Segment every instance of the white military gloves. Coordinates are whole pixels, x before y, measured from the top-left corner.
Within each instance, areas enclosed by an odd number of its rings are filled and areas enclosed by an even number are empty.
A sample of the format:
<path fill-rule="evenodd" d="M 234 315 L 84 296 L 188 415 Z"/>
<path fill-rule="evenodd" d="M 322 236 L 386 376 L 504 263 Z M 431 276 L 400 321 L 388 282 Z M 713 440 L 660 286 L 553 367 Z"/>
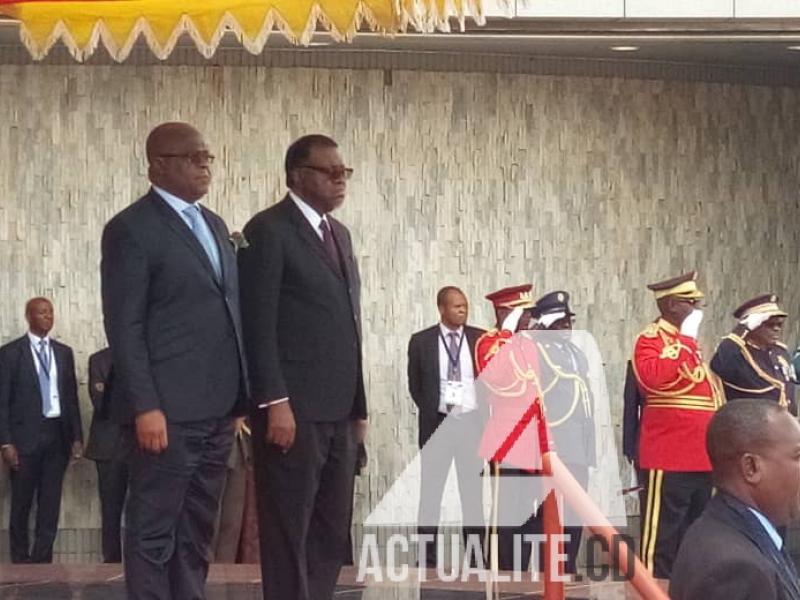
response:
<path fill-rule="evenodd" d="M 680 330 L 681 334 L 697 339 L 699 332 L 699 328 L 703 318 L 703 311 L 695 308 L 684 320 L 681 325 Z"/>

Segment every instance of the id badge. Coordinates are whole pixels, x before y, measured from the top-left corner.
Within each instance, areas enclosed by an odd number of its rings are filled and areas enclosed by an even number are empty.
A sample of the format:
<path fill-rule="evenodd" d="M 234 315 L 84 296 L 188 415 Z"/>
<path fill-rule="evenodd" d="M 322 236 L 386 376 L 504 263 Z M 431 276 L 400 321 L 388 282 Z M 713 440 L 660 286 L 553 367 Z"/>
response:
<path fill-rule="evenodd" d="M 446 405 L 459 406 L 463 405 L 464 386 L 462 381 L 447 381 L 445 388 L 444 401 Z"/>

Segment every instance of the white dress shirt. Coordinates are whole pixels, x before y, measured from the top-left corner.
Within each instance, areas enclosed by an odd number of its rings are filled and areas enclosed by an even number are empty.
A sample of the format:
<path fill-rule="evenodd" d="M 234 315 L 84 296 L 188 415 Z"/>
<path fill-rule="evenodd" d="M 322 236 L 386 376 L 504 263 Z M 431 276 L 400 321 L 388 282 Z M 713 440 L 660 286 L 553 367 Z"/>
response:
<path fill-rule="evenodd" d="M 46 351 L 49 358 L 49 370 L 50 410 L 46 412 L 42 406 L 43 416 L 47 418 L 56 418 L 61 416 L 60 398 L 58 389 L 58 371 L 55 356 L 49 336 L 41 338 L 28 331 L 28 336 L 30 343 L 30 348 L 37 375 L 38 376 L 42 368 L 38 353 L 40 348 L 40 343 L 43 338 L 46 344 Z"/>
<path fill-rule="evenodd" d="M 781 550 L 783 545 L 783 540 L 775 527 L 761 512 L 751 507 L 747 507 L 757 518 L 779 551 Z"/>
<path fill-rule="evenodd" d="M 306 202 L 291 190 L 288 193 L 292 200 L 310 224 L 321 241 L 324 238 L 320 226 L 323 220 L 327 223 L 330 229 L 330 224 L 326 216 L 321 215 Z"/>
<path fill-rule="evenodd" d="M 440 401 L 439 412 L 447 413 L 444 403 L 448 382 L 448 365 L 450 361 L 450 355 L 448 351 L 450 340 L 449 333 L 456 333 L 456 345 L 461 341 L 458 362 L 463 393 L 459 404 L 462 412 L 469 412 L 475 408 L 474 381 L 474 368 L 468 342 L 465 337 L 463 325 L 454 331 L 440 323 L 439 328 L 440 333 L 438 342 L 440 386 Z"/>

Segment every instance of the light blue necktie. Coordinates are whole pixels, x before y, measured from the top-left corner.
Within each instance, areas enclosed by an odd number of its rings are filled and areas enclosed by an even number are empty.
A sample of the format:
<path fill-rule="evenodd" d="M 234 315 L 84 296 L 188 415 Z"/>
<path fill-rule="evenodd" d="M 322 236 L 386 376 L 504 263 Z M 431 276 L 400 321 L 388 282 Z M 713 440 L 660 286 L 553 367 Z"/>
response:
<path fill-rule="evenodd" d="M 221 280 L 221 268 L 218 248 L 208 225 L 202 215 L 200 208 L 196 205 L 192 205 L 184 209 L 183 213 L 187 216 L 191 224 L 191 230 L 204 249 L 211 263 L 218 281 Z"/>
<path fill-rule="evenodd" d="M 39 349 L 37 353 L 39 361 L 38 377 L 43 406 L 43 415 L 48 415 L 52 407 L 52 401 L 50 391 L 50 352 L 46 340 L 42 339 L 39 343 Z"/>

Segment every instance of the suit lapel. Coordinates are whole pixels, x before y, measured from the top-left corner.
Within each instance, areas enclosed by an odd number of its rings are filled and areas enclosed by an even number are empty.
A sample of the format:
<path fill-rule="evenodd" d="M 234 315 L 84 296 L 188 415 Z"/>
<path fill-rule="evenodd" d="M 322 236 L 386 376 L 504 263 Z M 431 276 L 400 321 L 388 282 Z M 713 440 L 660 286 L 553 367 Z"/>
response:
<path fill-rule="evenodd" d="M 784 589 L 792 599 L 800 598 L 800 585 L 797 580 L 796 570 L 785 553 L 778 549 L 759 521 L 740 500 L 721 491 L 711 502 L 717 501 L 719 511 L 727 521 L 749 539 L 759 550 L 764 555 L 772 560 L 775 564 L 778 577 L 781 581 Z"/>
<path fill-rule="evenodd" d="M 41 389 L 29 339 L 27 335 L 26 335 L 19 339 L 19 365 L 21 374 L 33 381 L 41 396 Z"/>
<path fill-rule="evenodd" d="M 56 342 L 51 337 L 51 343 L 50 343 L 53 353 L 53 358 L 55 361 L 56 370 L 57 374 L 58 394 L 63 404 L 63 396 L 61 393 L 62 387 L 65 381 L 64 376 L 65 361 L 63 348 L 61 347 L 60 343 Z M 64 413 L 64 407 L 62 403 L 62 416 Z"/>
<path fill-rule="evenodd" d="M 470 360 L 472 364 L 475 377 L 477 378 L 477 368 L 475 364 L 475 346 L 479 337 L 480 337 L 481 333 L 480 331 L 469 326 L 465 326 L 465 333 L 467 338 L 467 342 L 469 350 Z"/>
<path fill-rule="evenodd" d="M 177 213 L 155 191 L 151 191 L 150 196 L 152 203 L 160 212 L 164 218 L 167 224 L 184 243 L 186 243 L 200 261 L 204 267 L 209 276 L 215 284 L 218 284 L 213 268 L 206 252 L 189 227 Z M 222 250 L 220 247 L 220 255 L 222 255 Z M 210 230 L 214 231 L 213 226 Z"/>
<path fill-rule="evenodd" d="M 341 279 L 342 275 L 327 252 L 321 239 L 313 229 L 310 223 L 295 204 L 293 200 L 287 195 L 283 201 L 286 203 L 289 216 L 295 227 L 300 238 L 306 243 L 313 253 L 325 263 L 334 276 Z"/>
<path fill-rule="evenodd" d="M 201 210 L 206 221 L 207 222 L 217 244 L 220 260 L 220 264 L 222 281 L 225 282 L 227 276 L 231 271 L 233 267 L 233 260 L 235 256 L 232 245 L 217 218 L 216 220 L 209 210 L 201 206 Z M 207 262 L 210 268 L 210 261 Z"/>
<path fill-rule="evenodd" d="M 329 215 L 328 218 L 331 228 L 331 232 L 335 242 L 340 258 L 342 270 L 341 274 L 349 284 L 354 280 L 354 275 L 355 264 L 352 255 L 352 249 L 349 243 L 348 238 L 343 225 Z"/>
<path fill-rule="evenodd" d="M 435 366 L 434 373 L 436 374 L 437 384 L 437 391 L 438 389 L 438 381 L 441 367 L 440 363 L 439 340 L 439 333 L 440 335 L 439 325 L 437 324 L 432 330 L 430 336 L 430 342 L 427 344 L 430 352 L 430 363 Z"/>

